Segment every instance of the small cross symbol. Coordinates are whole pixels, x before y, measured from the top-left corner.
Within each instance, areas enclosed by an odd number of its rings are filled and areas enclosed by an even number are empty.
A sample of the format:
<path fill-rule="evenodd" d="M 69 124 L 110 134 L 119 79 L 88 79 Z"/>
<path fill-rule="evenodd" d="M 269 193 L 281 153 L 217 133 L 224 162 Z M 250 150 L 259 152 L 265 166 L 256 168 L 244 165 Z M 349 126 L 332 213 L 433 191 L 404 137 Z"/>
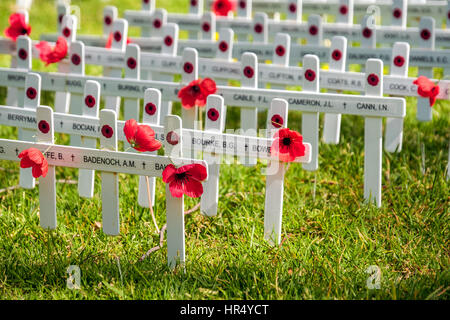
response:
<path fill-rule="evenodd" d="M 71 158 L 72 158 L 72 162 L 73 162 L 75 157 L 72 153 Z"/>
<path fill-rule="evenodd" d="M 142 164 L 143 166 L 144 171 L 145 169 L 145 165 L 146 165 L 144 161 Z"/>
<path fill-rule="evenodd" d="M 17 148 L 15 150 L 17 156 L 19 152 L 19 149 Z"/>

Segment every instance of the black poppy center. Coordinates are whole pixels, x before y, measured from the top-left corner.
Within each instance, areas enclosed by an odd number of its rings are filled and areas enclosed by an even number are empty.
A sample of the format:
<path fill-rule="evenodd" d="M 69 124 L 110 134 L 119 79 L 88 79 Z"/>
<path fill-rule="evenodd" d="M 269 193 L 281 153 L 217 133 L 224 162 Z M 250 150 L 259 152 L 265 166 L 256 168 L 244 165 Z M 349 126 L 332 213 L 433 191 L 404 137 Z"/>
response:
<path fill-rule="evenodd" d="M 200 87 L 198 85 L 194 85 L 192 88 L 192 90 L 194 93 L 198 93 L 200 91 Z"/>
<path fill-rule="evenodd" d="M 283 145 L 288 146 L 291 144 L 291 138 L 287 137 L 284 137 L 282 141 Z"/>
<path fill-rule="evenodd" d="M 27 34 L 28 31 L 26 30 L 28 29 L 22 28 L 21 33 L 22 34 L 24 35 Z"/>

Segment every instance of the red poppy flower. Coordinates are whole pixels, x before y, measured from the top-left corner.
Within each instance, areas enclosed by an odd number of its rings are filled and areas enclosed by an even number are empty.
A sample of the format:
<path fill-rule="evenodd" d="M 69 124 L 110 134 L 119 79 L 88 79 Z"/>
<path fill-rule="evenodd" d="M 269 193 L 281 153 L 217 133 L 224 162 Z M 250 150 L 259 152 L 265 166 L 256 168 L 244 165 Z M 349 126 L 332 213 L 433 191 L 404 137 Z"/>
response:
<path fill-rule="evenodd" d="M 112 45 L 113 38 L 113 34 L 112 31 L 109 35 L 105 48 L 110 49 Z M 127 44 L 131 43 L 131 41 L 127 36 Z M 119 40 L 120 42 L 120 39 Z"/>
<path fill-rule="evenodd" d="M 418 94 L 422 97 L 429 97 L 430 105 L 431 108 L 434 105 L 436 98 L 439 93 L 439 86 L 426 77 L 424 76 L 420 76 L 412 83 L 417 85 L 418 87 Z"/>
<path fill-rule="evenodd" d="M 15 13 L 10 15 L 9 20 L 9 27 L 5 29 L 4 33 L 6 37 L 10 38 L 14 41 L 16 41 L 18 36 L 23 35 L 29 35 L 31 32 L 31 26 L 26 23 L 25 20 L 25 16 L 19 13 Z"/>
<path fill-rule="evenodd" d="M 160 149 L 161 145 L 159 141 L 155 139 L 155 133 L 151 127 L 147 125 L 139 125 L 135 119 L 130 119 L 125 122 L 124 131 L 127 140 L 134 149 L 140 152 L 153 151 Z"/>
<path fill-rule="evenodd" d="M 298 157 L 305 155 L 305 147 L 303 144 L 303 138 L 301 134 L 288 128 L 284 128 L 277 131 L 274 136 L 275 140 L 272 144 L 271 149 L 271 155 L 279 158 L 280 161 L 287 162 L 292 162 Z"/>
<path fill-rule="evenodd" d="M 235 3 L 234 1 L 226 0 L 215 0 L 212 5 L 212 11 L 218 16 L 228 16 L 228 13 L 234 11 L 235 9 Z"/>
<path fill-rule="evenodd" d="M 55 47 L 53 48 L 47 43 L 49 42 L 43 41 L 39 42 L 36 46 L 40 53 L 40 59 L 45 62 L 47 67 L 50 63 L 55 63 L 60 61 L 66 57 L 68 51 L 68 47 L 66 39 L 60 35 L 57 40 Z"/>
<path fill-rule="evenodd" d="M 206 78 L 202 80 L 201 79 L 195 80 L 190 83 L 179 91 L 178 96 L 181 100 L 182 106 L 187 109 L 194 107 L 196 105 L 200 107 L 205 106 L 207 97 L 211 94 L 214 94 L 217 90 L 215 82 L 211 78 Z"/>
<path fill-rule="evenodd" d="M 203 187 L 201 182 L 207 178 L 207 173 L 206 169 L 203 165 L 197 164 L 193 164 L 185 165 L 177 169 L 174 165 L 170 164 L 164 169 L 162 175 L 164 183 L 169 183 L 169 188 L 172 196 L 179 198 L 184 194 L 190 197 L 195 198 L 200 197 L 203 193 Z"/>
<path fill-rule="evenodd" d="M 48 163 L 46 159 L 43 155 L 42 152 L 35 148 L 30 148 L 21 152 L 18 156 L 21 160 L 20 161 L 20 168 L 28 168 L 32 167 L 32 174 L 34 178 L 39 178 L 40 176 L 45 177 L 48 171 Z"/>

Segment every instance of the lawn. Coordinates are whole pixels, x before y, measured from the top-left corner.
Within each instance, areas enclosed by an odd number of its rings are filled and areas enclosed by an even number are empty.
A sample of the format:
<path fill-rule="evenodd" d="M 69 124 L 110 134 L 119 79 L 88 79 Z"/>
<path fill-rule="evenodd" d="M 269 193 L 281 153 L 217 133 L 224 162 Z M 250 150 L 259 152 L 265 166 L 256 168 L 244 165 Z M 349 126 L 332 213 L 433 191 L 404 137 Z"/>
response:
<path fill-rule="evenodd" d="M 449 182 L 445 180 L 450 138 L 450 102 L 438 101 L 433 108 L 433 121 L 425 123 L 416 122 L 416 98 L 408 98 L 403 150 L 398 154 L 383 153 L 383 205 L 380 209 L 363 203 L 364 127 L 363 117 L 343 116 L 341 141 L 339 145 L 320 145 L 319 168 L 316 172 L 303 171 L 299 164 L 292 164 L 286 174 L 282 238 L 281 246 L 272 247 L 263 240 L 265 178 L 262 174 L 263 163 L 251 168 L 224 164 L 221 169 L 219 212 L 216 217 L 205 217 L 197 210 L 185 216 L 187 261 L 184 269 L 168 270 L 166 258 L 166 246 L 140 261 L 141 256 L 160 242 L 148 210 L 137 205 L 137 177 L 120 175 L 121 236 L 108 238 L 101 229 L 100 177 L 97 173 L 94 199 L 79 198 L 75 183 L 57 183 L 58 228 L 48 233 L 40 228 L 38 190 L 17 189 L 19 178 L 18 164 L 0 160 L 0 299 L 450 299 L 449 248 Z M 72 4 L 81 7 L 81 34 L 101 32 L 102 9 L 104 5 L 116 5 L 121 17 L 124 9 L 140 9 L 139 0 L 95 1 L 72 0 Z M 38 39 L 40 34 L 56 31 L 56 13 L 53 0 L 34 0 L 30 18 L 33 39 Z M 165 222 L 165 202 L 164 183 L 158 178 L 155 213 L 160 228 Z M 67 268 L 75 264 L 81 269 L 81 290 L 71 290 L 66 286 Z M 0 31 L 5 28 L 15 0 L 1 0 L 0 5 Z M 187 12 L 187 0 L 167 0 L 156 2 L 172 12 Z M 369 266 L 376 266 L 381 270 L 380 289 L 369 289 L 367 283 Z M 228 108 L 227 128 L 239 128 L 239 109 Z M 77 170 L 57 168 L 57 178 L 76 182 Z M 17 129 L 0 125 L 0 138 L 17 139 Z M 290 129 L 300 130 L 301 112 L 289 112 Z M 41 104 L 53 106 L 54 94 L 44 93 Z M 33 61 L 33 69 L 55 71 L 55 66 L 45 68 L 39 61 Z M 197 199 L 185 198 L 185 208 L 192 208 L 198 203 Z M 0 67 L 8 67 L 10 58 L 0 55 Z M 5 104 L 6 89 L 0 86 L 0 104 Z M 57 143 L 68 144 L 68 136 L 58 134 Z M 101 68 L 89 67 L 86 72 L 100 75 Z M 264 127 L 266 114 L 260 113 L 259 126 Z M 417 68 L 411 68 L 410 76 L 417 76 Z M 138 35 L 138 30 L 131 28 L 131 35 Z M 180 107 L 178 103 L 174 111 L 179 113 Z"/>

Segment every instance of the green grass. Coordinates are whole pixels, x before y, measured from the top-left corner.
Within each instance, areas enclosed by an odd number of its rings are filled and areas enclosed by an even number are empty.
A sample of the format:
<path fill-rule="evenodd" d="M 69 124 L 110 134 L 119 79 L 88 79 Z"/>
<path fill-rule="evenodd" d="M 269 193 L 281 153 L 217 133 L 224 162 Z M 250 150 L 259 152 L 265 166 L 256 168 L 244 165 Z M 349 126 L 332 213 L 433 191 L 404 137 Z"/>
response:
<path fill-rule="evenodd" d="M 264 193 L 265 179 L 261 172 L 263 163 L 251 168 L 223 165 L 221 169 L 219 215 L 209 219 L 197 211 L 185 217 L 187 262 L 184 270 L 178 269 L 172 272 L 167 267 L 165 246 L 140 263 L 139 258 L 149 249 L 159 243 L 159 237 L 155 232 L 149 211 L 137 205 L 137 177 L 120 175 L 121 236 L 108 238 L 94 223 L 101 221 L 100 179 L 97 173 L 94 199 L 83 199 L 78 196 L 76 184 L 57 184 L 58 229 L 47 233 L 39 227 L 38 190 L 17 189 L 0 193 L 0 299 L 449 299 L 449 183 L 445 180 L 450 134 L 449 103 L 439 101 L 434 108 L 433 122 L 420 123 L 415 120 L 416 99 L 408 98 L 404 132 L 404 145 L 401 153 L 383 153 L 383 205 L 380 209 L 363 204 L 364 122 L 361 117 L 343 116 L 341 143 L 336 146 L 320 144 L 320 167 L 316 173 L 302 170 L 300 165 L 292 164 L 286 176 L 282 238 L 282 246 L 271 247 L 263 239 Z M 100 33 L 102 5 L 118 5 L 120 17 L 126 8 L 139 8 L 139 1 L 71 1 L 82 8 L 81 33 Z M 52 0 L 35 0 L 31 18 L 34 40 L 41 33 L 54 31 L 56 15 Z M 19 180 L 17 163 L 0 161 L 0 189 L 17 185 Z M 81 290 L 69 290 L 66 286 L 66 267 L 77 264 L 81 270 Z M 164 183 L 159 179 L 157 185 L 156 217 L 161 227 L 165 222 Z M 380 290 L 368 290 L 366 268 L 377 265 L 382 273 Z M 0 30 L 4 29 L 14 0 L 0 1 Z M 228 108 L 227 128 L 237 128 L 239 124 L 237 108 Z M 57 168 L 57 179 L 77 179 L 77 170 Z M 185 0 L 165 2 L 169 11 L 186 12 Z M 290 128 L 300 130 L 301 113 L 289 112 Z M 0 126 L 0 137 L 17 139 L 17 129 Z M 44 94 L 42 104 L 53 105 L 53 94 Z M 186 198 L 186 208 L 192 208 L 199 200 Z M 6 89 L 0 87 L 0 105 L 5 103 Z M 9 58 L 0 57 L 0 66 L 9 66 Z M 266 116 L 263 112 L 259 117 L 260 127 L 264 126 Z M 63 145 L 69 138 L 61 134 L 57 141 Z M 52 70 L 35 61 L 35 69 Z M 424 166 L 422 160 L 422 147 L 426 152 Z M 411 75 L 416 74 L 417 69 L 411 68 Z"/>

